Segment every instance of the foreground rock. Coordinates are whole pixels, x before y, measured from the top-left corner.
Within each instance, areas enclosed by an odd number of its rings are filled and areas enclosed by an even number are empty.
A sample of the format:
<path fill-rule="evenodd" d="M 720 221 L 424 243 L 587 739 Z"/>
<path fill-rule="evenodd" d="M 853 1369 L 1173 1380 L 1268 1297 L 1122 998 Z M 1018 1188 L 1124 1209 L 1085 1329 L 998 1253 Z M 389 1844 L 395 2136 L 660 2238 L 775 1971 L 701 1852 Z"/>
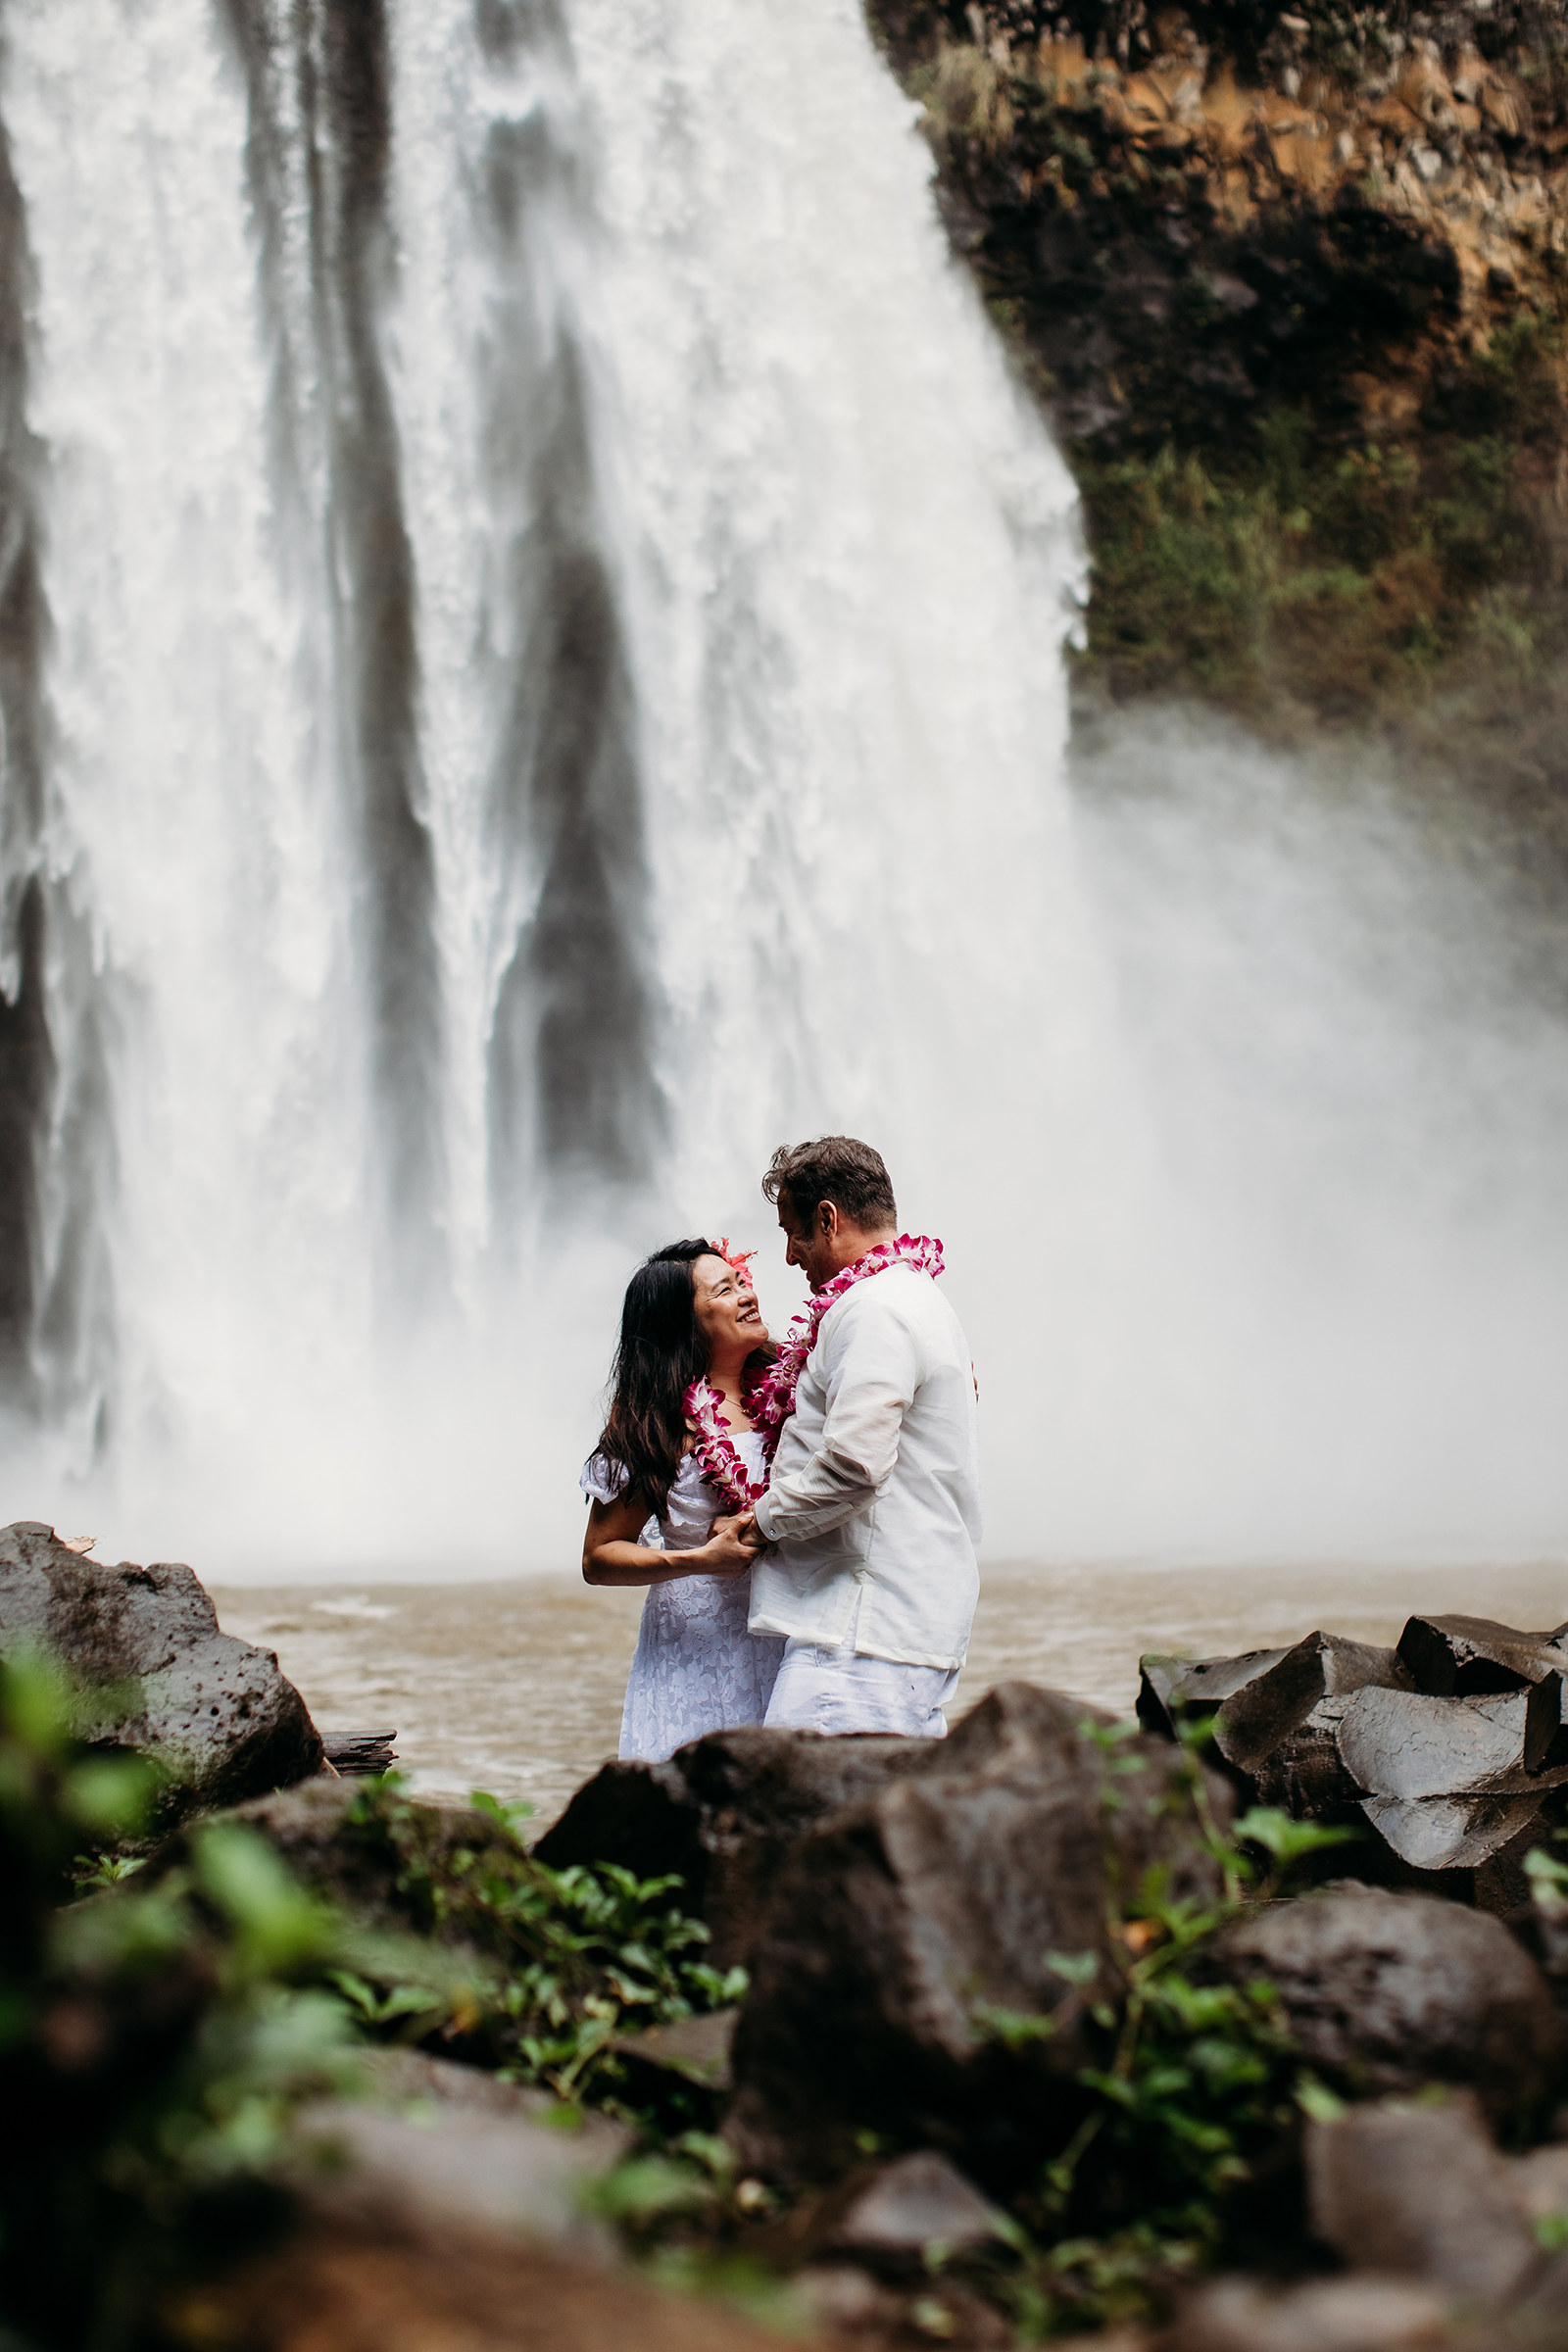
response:
<path fill-rule="evenodd" d="M 359 1820 L 359 1799 L 352 1781 L 319 1777 L 229 1808 L 223 1818 L 261 1833 L 297 1877 L 366 1927 L 398 1935 L 413 1930 L 447 1949 L 467 1949 L 466 1938 L 431 1897 L 431 1885 L 452 1878 L 463 1855 L 481 1871 L 489 1861 L 504 1866 L 515 1859 L 515 1845 L 494 1819 L 472 1807 L 427 1799 L 411 1800 L 405 1808 L 411 1843 L 419 1867 L 408 1871 L 380 1822 Z M 155 1871 L 178 1864 L 185 1857 L 189 1832 L 181 1832 L 161 1849 L 152 1866 Z"/>
<path fill-rule="evenodd" d="M 1116 1982 L 1107 1922 L 1115 1901 L 1134 1911 L 1145 1872 L 1161 1865 L 1169 1900 L 1213 1901 L 1221 1885 L 1189 1798 L 1186 1760 L 1161 1741 L 1108 1744 L 1095 1737 L 1110 1720 L 1055 1693 L 1014 1683 L 999 1687 L 939 1743 L 916 1766 L 794 1842 L 775 1878 L 734 2049 L 737 2097 L 725 2130 L 748 2163 L 784 2178 L 825 2178 L 844 2168 L 865 2129 L 954 2151 L 988 2188 L 1030 2164 L 1070 2130 L 1078 2105 L 1072 2078 L 1090 2059 L 1080 2025 L 1087 2004 Z M 996 2013 L 1051 2014 L 1054 2030 L 1011 2047 L 993 2023 Z M 1216 1819 L 1229 1819 L 1229 1789 L 1210 1776 L 1204 1793 Z"/>
<path fill-rule="evenodd" d="M 1496 2121 L 1516 2120 L 1548 2101 L 1562 2065 L 1562 2031 L 1548 1985 L 1539 1968 L 1496 1919 L 1434 1897 L 1353 1886 L 1269 1906 L 1228 1930 L 1215 1948 L 1215 1966 L 1238 1983 L 1263 1978 L 1277 1988 L 1293 2038 L 1308 2062 L 1336 2086 L 1353 2096 L 1414 2090 L 1429 2082 L 1471 2086 Z"/>
<path fill-rule="evenodd" d="M 1568 1777 L 1563 1722 L 1564 1632 L 1528 1634 L 1478 1617 L 1412 1617 L 1392 1651 L 1314 1633 L 1293 1647 L 1198 1662 L 1152 1655 L 1144 1660 L 1138 1714 L 1149 1729 L 1172 1736 L 1180 1717 L 1211 1713 L 1215 1752 L 1249 1797 L 1301 1817 L 1352 1825 L 1371 1850 L 1354 1858 L 1364 1875 L 1396 1882 L 1446 1874 L 1445 1891 L 1501 1912 L 1517 1908 L 1527 1891 L 1519 1865 L 1525 1852 L 1562 1809 Z"/>
<path fill-rule="evenodd" d="M 592 2187 L 630 2154 L 636 2136 L 627 2127 L 564 2109 L 546 2092 L 503 2082 L 472 2068 L 411 2052 L 389 2050 L 367 2053 L 364 2097 L 316 2102 L 296 2116 L 283 2176 L 298 2202 L 314 2219 L 349 2229 L 436 2232 L 445 2228 L 495 2230 L 540 2238 L 582 2258 L 610 2263 L 617 2254 L 612 2232 L 590 2213 Z"/>
<path fill-rule="evenodd" d="M 632 2152 L 636 2135 L 623 2125 L 563 2109 L 549 2094 L 414 2052 L 368 2052 L 363 2097 L 319 2102 L 295 2118 L 288 2156 L 275 2175 L 294 2202 L 295 2224 L 282 2248 L 176 2301 L 166 2315 L 172 2339 L 206 2352 L 765 2352 L 781 2340 L 721 2306 L 662 2293 L 625 2268 L 612 2230 L 594 2211 L 594 2191 Z"/>
<path fill-rule="evenodd" d="M 98 1565 L 71 1550 L 43 1523 L 18 1522 L 0 1531 L 0 1655 L 24 1645 L 46 1646 L 63 1662 L 79 1693 L 77 1731 L 95 1743 L 153 1756 L 172 1777 L 162 1810 L 166 1821 L 197 1808 L 227 1805 L 309 1778 L 322 1767 L 322 1745 L 298 1691 L 280 1673 L 275 1655 L 220 1632 L 212 1601 L 188 1566 L 173 1563 Z"/>
<path fill-rule="evenodd" d="M 1161 2344 L 1161 2352 L 1434 2352 L 1434 2347 L 1453 2345 L 1446 2298 L 1435 2289 L 1394 2278 L 1333 2278 L 1283 2288 L 1277 2282 L 1224 2277 L 1199 2289 L 1185 2300 L 1178 2322 Z"/>
<path fill-rule="evenodd" d="M 167 2299 L 160 2316 L 164 2339 L 194 2352 L 779 2352 L 781 2336 L 721 2304 L 666 2293 L 628 2272 L 612 2272 L 550 2245 L 450 2225 L 423 2231 L 315 2224 L 292 2235 L 281 2248 L 217 2281 Z M 810 2341 L 795 2336 L 799 2352 L 810 2352 Z"/>
<path fill-rule="evenodd" d="M 1455 2093 L 1441 2103 L 1404 2101 L 1357 2106 L 1337 2121 L 1309 2124 L 1304 2151 L 1313 2233 L 1352 2269 L 1417 2279 L 1457 2302 L 1495 2307 L 1518 2295 L 1541 2267 L 1542 2258 L 1510 2168 L 1486 2130 L 1475 2101 Z"/>
<path fill-rule="evenodd" d="M 612 1761 L 588 1782 L 532 1850 L 550 1868 L 604 1862 L 619 1864 L 646 1878 L 674 1872 L 683 1879 L 689 1904 L 710 1927 L 715 1965 L 747 1963 L 757 1943 L 772 1881 L 795 1840 L 824 1820 L 864 1800 L 891 1781 L 926 1770 L 931 1763 L 931 1742 L 871 1735 L 826 1740 L 812 1733 L 753 1728 L 716 1733 L 687 1745 L 665 1764 Z"/>

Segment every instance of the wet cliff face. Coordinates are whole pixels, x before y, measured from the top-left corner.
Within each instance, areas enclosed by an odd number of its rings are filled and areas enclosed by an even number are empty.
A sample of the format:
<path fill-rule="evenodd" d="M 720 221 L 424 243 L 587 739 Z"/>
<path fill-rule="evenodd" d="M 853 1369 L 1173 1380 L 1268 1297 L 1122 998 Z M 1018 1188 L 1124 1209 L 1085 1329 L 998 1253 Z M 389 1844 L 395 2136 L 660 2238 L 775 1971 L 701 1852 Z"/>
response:
<path fill-rule="evenodd" d="M 1096 570 L 1082 686 L 1112 699 L 1174 690 L 1201 695 L 1285 735 L 1329 727 L 1395 727 L 1404 748 L 1444 755 L 1548 833 L 1561 832 L 1568 785 L 1568 399 L 1562 324 L 1568 286 L 1568 12 L 1561 6 L 1360 10 L 1318 0 L 1289 10 L 1254 5 L 1151 9 L 1139 0 L 972 6 L 871 0 L 871 14 L 907 87 L 922 100 L 951 230 L 1054 411 L 1084 492 Z"/>

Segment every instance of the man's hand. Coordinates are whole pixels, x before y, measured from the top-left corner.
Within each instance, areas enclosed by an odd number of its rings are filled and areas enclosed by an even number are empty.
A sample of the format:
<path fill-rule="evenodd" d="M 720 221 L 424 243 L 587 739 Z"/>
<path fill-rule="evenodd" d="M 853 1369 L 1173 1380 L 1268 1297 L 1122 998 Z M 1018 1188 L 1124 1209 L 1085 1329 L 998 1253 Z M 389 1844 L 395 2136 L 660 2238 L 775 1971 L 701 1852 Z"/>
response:
<path fill-rule="evenodd" d="M 735 1523 L 735 1535 L 738 1542 L 755 1551 L 766 1547 L 768 1540 L 760 1528 L 754 1511 L 743 1515 Z"/>
<path fill-rule="evenodd" d="M 760 1539 L 748 1544 L 741 1535 L 748 1519 L 731 1515 L 714 1519 L 707 1544 L 690 1554 L 691 1572 L 721 1578 L 734 1578 L 747 1572 L 753 1563 Z"/>

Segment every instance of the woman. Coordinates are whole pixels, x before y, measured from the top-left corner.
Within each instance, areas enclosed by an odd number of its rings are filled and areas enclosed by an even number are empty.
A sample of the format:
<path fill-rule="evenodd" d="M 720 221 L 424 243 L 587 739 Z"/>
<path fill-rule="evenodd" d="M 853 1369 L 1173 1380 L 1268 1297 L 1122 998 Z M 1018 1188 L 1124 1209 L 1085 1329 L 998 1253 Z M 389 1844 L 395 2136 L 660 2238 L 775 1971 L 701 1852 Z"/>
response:
<path fill-rule="evenodd" d="M 582 1569 L 588 1584 L 649 1587 L 626 1692 L 619 1755 L 658 1761 L 706 1732 L 762 1721 L 784 1644 L 747 1632 L 753 1551 L 737 1540 L 736 1529 L 767 1483 L 763 1438 L 754 1430 L 748 1391 L 773 1355 L 744 1259 L 728 1257 L 726 1244 L 690 1239 L 658 1251 L 634 1274 L 625 1297 L 608 1424 L 579 1481 L 591 1501 Z M 650 1516 L 658 1520 L 659 1545 L 642 1542 Z"/>

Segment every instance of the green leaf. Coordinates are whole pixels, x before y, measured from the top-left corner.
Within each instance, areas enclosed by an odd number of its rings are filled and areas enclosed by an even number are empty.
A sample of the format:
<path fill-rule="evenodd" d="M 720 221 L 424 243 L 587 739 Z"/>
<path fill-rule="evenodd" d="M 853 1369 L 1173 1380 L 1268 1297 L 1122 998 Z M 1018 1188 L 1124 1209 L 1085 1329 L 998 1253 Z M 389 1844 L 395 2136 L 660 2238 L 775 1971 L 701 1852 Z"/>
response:
<path fill-rule="evenodd" d="M 1016 2053 L 1035 2043 L 1049 2038 L 1055 2031 L 1055 2020 L 1048 2015 L 1020 2012 L 1000 2005 L 977 2001 L 971 2004 L 970 2014 L 971 2024 L 982 2038 L 992 2040 Z"/>
<path fill-rule="evenodd" d="M 1068 1984 L 1080 1988 L 1088 1985 L 1096 1980 L 1100 1969 L 1100 1956 L 1093 1951 L 1070 1955 L 1048 1951 L 1045 1956 L 1046 1967 Z"/>
<path fill-rule="evenodd" d="M 592 2208 L 610 2219 L 644 2224 L 659 2216 L 691 2210 L 709 2203 L 712 2194 L 711 2182 L 690 2168 L 657 2156 L 638 2156 L 621 2165 L 596 2182 L 588 2195 Z"/>
<path fill-rule="evenodd" d="M 1297 1820 L 1279 1808 L 1253 1807 L 1234 1823 L 1234 1838 L 1261 1845 L 1283 1866 L 1314 1851 L 1354 1840 L 1358 1833 L 1351 1829 Z"/>
<path fill-rule="evenodd" d="M 524 1799 L 501 1800 L 487 1790 L 474 1789 L 469 1792 L 469 1803 L 476 1810 L 493 1819 L 514 1838 L 520 1838 L 520 1825 L 535 1816 L 536 1808 L 531 1801 Z"/>
<path fill-rule="evenodd" d="M 1325 2124 L 1337 2123 L 1347 2112 L 1347 2103 L 1314 2077 L 1303 2075 L 1298 2082 L 1296 2093 L 1297 2104 L 1309 2120 Z"/>

